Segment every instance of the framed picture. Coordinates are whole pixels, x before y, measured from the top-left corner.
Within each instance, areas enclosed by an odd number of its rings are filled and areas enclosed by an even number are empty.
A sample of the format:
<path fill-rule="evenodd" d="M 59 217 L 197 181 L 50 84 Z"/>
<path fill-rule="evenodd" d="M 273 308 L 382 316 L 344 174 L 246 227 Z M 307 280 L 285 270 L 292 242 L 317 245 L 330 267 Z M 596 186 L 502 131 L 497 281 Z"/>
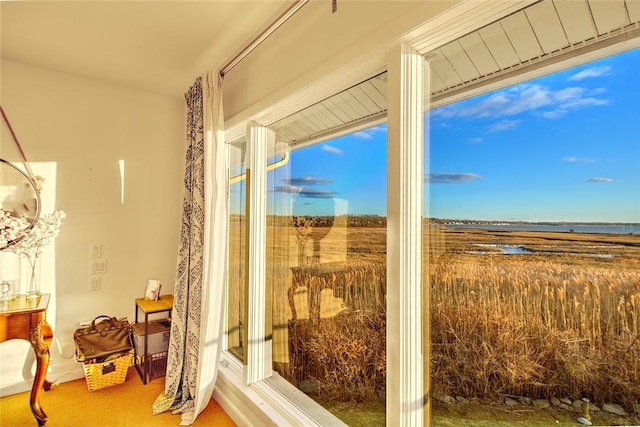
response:
<path fill-rule="evenodd" d="M 161 284 L 159 280 L 148 280 L 147 283 L 145 293 L 145 299 L 148 300 L 154 301 L 158 300 L 160 296 Z"/>

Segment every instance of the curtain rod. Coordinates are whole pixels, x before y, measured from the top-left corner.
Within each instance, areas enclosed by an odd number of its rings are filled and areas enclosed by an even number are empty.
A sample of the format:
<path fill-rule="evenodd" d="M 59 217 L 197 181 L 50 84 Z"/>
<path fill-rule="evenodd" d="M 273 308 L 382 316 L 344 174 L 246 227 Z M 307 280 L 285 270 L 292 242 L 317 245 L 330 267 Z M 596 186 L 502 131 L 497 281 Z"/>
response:
<path fill-rule="evenodd" d="M 220 70 L 220 76 L 223 77 L 243 59 L 260 44 L 274 32 L 292 16 L 310 0 L 295 0 L 291 6 L 285 11 L 268 27 L 263 31 Z"/>

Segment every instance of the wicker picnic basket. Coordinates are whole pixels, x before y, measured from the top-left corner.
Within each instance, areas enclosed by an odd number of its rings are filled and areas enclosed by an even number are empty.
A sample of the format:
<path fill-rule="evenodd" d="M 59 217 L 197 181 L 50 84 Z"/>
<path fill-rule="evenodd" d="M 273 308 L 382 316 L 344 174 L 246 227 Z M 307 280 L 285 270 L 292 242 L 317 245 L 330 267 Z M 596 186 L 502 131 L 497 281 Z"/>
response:
<path fill-rule="evenodd" d="M 76 347 L 76 357 L 78 361 L 83 363 L 83 368 L 89 392 L 119 384 L 124 383 L 126 379 L 128 369 L 131 364 L 131 352 L 132 346 L 131 327 L 126 318 L 119 319 L 110 316 L 100 315 L 93 319 L 90 326 L 79 328 L 74 333 L 74 339 Z"/>
<path fill-rule="evenodd" d="M 125 383 L 126 377 L 131 360 L 131 355 L 127 353 L 116 358 L 102 362 L 84 361 L 83 367 L 88 389 L 90 391 L 94 391 L 115 385 Z"/>

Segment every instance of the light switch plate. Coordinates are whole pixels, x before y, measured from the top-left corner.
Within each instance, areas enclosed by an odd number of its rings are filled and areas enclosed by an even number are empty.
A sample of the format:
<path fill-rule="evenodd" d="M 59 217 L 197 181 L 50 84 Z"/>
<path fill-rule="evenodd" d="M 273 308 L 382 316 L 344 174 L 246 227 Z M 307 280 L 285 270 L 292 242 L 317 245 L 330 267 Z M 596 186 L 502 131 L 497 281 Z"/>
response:
<path fill-rule="evenodd" d="M 102 255 L 102 248 L 101 244 L 92 244 L 90 248 L 91 258 L 100 258 Z"/>
<path fill-rule="evenodd" d="M 93 277 L 95 278 L 91 278 L 90 285 L 90 291 L 97 291 L 101 290 L 101 277 Z"/>

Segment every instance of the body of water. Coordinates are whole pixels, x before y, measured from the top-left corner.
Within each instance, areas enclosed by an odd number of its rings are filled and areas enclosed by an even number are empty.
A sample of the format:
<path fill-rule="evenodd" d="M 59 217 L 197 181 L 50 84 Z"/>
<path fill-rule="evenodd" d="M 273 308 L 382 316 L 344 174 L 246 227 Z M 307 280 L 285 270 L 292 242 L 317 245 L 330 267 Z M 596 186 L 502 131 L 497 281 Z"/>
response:
<path fill-rule="evenodd" d="M 613 258 L 613 255 L 609 253 L 593 253 L 564 251 L 547 251 L 547 252 L 539 250 L 533 251 L 518 245 L 496 244 L 473 244 L 480 248 L 496 248 L 500 250 L 502 254 L 509 255 L 527 255 L 531 254 L 546 255 L 568 255 L 589 256 L 603 258 Z M 481 250 L 470 252 L 477 254 L 484 254 L 495 255 L 496 251 L 490 251 L 479 249 Z"/>
<path fill-rule="evenodd" d="M 493 230 L 516 231 L 534 231 L 557 232 L 592 233 L 609 234 L 640 234 L 640 224 L 542 224 L 532 223 L 530 224 L 445 224 L 445 227 L 451 229 L 474 229 Z"/>

